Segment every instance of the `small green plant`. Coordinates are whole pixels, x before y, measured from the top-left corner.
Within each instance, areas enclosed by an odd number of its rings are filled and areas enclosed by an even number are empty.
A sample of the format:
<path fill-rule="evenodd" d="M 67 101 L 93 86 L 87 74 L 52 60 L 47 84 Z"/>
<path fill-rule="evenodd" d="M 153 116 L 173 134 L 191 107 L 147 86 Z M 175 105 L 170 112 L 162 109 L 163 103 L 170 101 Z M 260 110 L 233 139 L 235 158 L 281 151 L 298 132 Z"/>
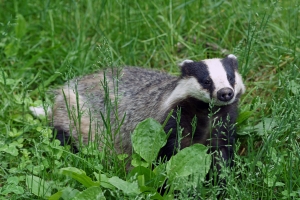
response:
<path fill-rule="evenodd" d="M 113 193 L 120 190 L 124 196 L 131 197 L 139 196 L 144 198 L 148 197 L 152 199 L 172 199 L 175 190 L 179 191 L 183 187 L 181 182 L 185 179 L 189 179 L 193 180 L 191 186 L 195 187 L 201 182 L 203 182 L 211 164 L 211 158 L 207 151 L 207 147 L 197 144 L 186 148 L 180 151 L 175 155 L 166 163 L 156 162 L 159 150 L 166 144 L 167 135 L 163 130 L 163 126 L 153 119 L 149 118 L 139 123 L 134 131 L 132 135 L 132 141 L 135 154 L 132 162 L 135 167 L 131 169 L 127 176 L 126 181 L 116 176 L 110 176 L 100 171 L 98 173 L 94 172 L 95 182 L 82 170 L 74 167 L 62 168 L 60 174 L 67 176 L 81 183 L 86 189 L 80 191 L 68 185 L 49 197 L 49 199 L 54 200 L 61 198 L 66 199 L 79 199 L 84 197 L 91 199 L 105 199 L 105 191 L 110 191 Z M 161 195 L 158 190 L 163 187 L 166 182 L 167 192 Z M 45 185 L 43 180 L 38 179 L 40 183 L 39 188 Z M 35 195 L 38 185 L 33 185 Z M 45 196 L 45 193 L 39 193 L 39 196 Z M 32 181 L 38 182 L 35 176 Z M 49 189 L 48 185 L 44 189 Z"/>

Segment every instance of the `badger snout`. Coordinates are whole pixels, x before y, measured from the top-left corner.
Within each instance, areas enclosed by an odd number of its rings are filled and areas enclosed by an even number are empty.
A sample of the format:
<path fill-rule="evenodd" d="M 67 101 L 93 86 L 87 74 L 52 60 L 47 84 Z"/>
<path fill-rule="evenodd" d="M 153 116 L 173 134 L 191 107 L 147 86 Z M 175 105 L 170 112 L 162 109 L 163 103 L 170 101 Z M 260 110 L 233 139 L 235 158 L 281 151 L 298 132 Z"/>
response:
<path fill-rule="evenodd" d="M 224 88 L 220 89 L 217 93 L 217 96 L 218 100 L 226 102 L 231 100 L 234 96 L 234 91 L 230 88 L 226 87 L 228 88 Z"/>

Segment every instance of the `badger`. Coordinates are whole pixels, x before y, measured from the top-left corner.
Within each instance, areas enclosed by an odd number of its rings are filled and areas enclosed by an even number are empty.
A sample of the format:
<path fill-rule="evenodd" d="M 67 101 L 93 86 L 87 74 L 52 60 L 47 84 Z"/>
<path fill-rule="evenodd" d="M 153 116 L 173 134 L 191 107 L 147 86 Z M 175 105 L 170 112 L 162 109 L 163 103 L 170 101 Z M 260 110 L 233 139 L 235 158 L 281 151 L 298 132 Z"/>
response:
<path fill-rule="evenodd" d="M 105 134 L 105 113 L 107 109 L 106 101 L 115 102 L 108 105 L 118 112 L 111 112 L 108 120 L 112 125 L 122 118 L 122 126 L 114 128 L 119 132 L 114 139 L 113 143 L 117 153 L 125 153 L 129 155 L 132 153 L 131 134 L 138 123 L 147 118 L 153 118 L 162 124 L 173 109 L 172 115 L 167 122 L 164 128 L 166 133 L 170 132 L 166 145 L 161 150 L 158 156 L 169 158 L 175 153 L 174 148 L 184 148 L 196 142 L 208 146 L 213 156 L 213 160 L 219 171 L 220 167 L 220 158 L 230 165 L 233 158 L 233 147 L 235 140 L 235 125 L 238 113 L 238 102 L 241 95 L 246 91 L 241 76 L 238 72 L 238 64 L 236 56 L 231 54 L 223 58 L 216 58 L 199 61 L 185 60 L 179 64 L 181 72 L 179 77 L 156 71 L 138 67 L 127 67 L 101 71 L 72 80 L 67 84 L 57 91 L 52 111 L 49 118 L 53 120 L 52 125 L 57 131 L 57 137 L 63 144 L 66 137 L 71 137 L 78 143 L 86 144 L 90 141 L 100 140 L 99 151 L 105 147 L 105 140 L 110 140 Z M 182 138 L 179 144 L 177 136 L 178 110 L 181 116 L 179 122 L 182 132 Z M 192 122 L 195 118 L 196 127 L 193 131 Z"/>

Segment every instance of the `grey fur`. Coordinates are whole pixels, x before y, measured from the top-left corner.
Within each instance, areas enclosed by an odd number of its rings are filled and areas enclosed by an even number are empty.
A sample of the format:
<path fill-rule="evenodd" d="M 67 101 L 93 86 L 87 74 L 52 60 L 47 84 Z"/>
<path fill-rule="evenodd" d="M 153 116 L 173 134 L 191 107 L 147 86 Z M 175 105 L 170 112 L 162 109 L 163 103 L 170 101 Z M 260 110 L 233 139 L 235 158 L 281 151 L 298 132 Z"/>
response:
<path fill-rule="evenodd" d="M 125 67 L 122 69 L 115 69 L 113 74 L 111 69 L 107 69 L 105 76 L 110 92 L 110 99 L 113 103 L 115 99 L 114 90 L 118 82 L 118 107 L 119 119 L 122 119 L 126 112 L 126 116 L 120 131 L 121 135 L 116 138 L 116 146 L 119 152 L 122 152 L 118 145 L 122 142 L 122 148 L 123 152 L 131 154 L 131 147 L 130 134 L 138 123 L 148 117 L 152 117 L 158 121 L 162 121 L 164 116 L 164 112 L 159 112 L 161 104 L 166 97 L 173 89 L 176 85 L 178 78 L 167 74 L 136 67 Z M 64 95 L 60 89 L 54 103 L 53 118 L 53 126 L 59 129 L 63 129 L 66 133 L 70 133 L 70 126 L 73 131 L 72 135 L 77 141 L 79 136 L 77 134 L 76 128 L 72 123 L 77 117 L 69 119 L 67 105 L 69 109 L 74 111 L 70 113 L 78 113 L 73 109 L 77 108 L 76 91 L 79 101 L 80 112 L 83 113 L 81 120 L 81 134 L 83 138 L 83 143 L 87 144 L 88 140 L 89 131 L 86 127 L 91 125 L 93 127 L 91 132 L 94 139 L 94 134 L 95 128 L 103 132 L 103 124 L 101 119 L 100 112 L 105 113 L 104 108 L 104 100 L 105 94 L 102 83 L 104 83 L 104 73 L 101 71 L 95 74 L 85 76 L 77 80 L 72 81 L 63 87 Z M 115 117 L 112 112 L 112 125 L 115 121 Z M 120 80 L 117 80 L 117 70 L 119 70 Z M 89 113 L 89 108 L 93 119 L 91 123 Z"/>

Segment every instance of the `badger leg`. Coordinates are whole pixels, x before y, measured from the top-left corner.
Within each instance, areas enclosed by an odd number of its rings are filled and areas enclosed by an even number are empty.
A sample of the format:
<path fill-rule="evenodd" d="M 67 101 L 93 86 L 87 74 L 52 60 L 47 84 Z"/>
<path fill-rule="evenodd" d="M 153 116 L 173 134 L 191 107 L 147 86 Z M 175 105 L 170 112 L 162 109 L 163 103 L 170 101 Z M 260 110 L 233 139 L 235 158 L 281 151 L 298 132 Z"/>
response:
<path fill-rule="evenodd" d="M 234 141 L 234 137 L 224 137 L 224 133 L 216 135 L 216 137 L 212 138 L 211 141 L 210 151 L 213 155 L 213 163 L 215 167 L 216 167 L 218 172 L 220 172 L 222 167 L 221 164 L 223 161 L 223 165 L 227 167 L 232 167 L 233 165 L 234 152 L 233 149 Z"/>
<path fill-rule="evenodd" d="M 58 127 L 54 127 L 53 132 L 54 138 L 60 141 L 61 146 L 70 145 L 71 147 L 71 151 L 74 153 L 78 153 L 79 151 L 76 145 L 75 145 L 73 140 L 72 139 L 72 138 L 69 133 L 63 130 L 62 128 Z"/>
<path fill-rule="evenodd" d="M 210 152 L 212 155 L 212 159 L 211 172 L 207 174 L 207 180 L 213 178 L 213 185 L 219 185 L 222 189 L 216 198 L 219 199 L 226 193 L 227 176 L 220 175 L 225 172 L 223 168 L 229 167 L 227 168 L 232 168 L 234 164 L 234 154 L 235 132 L 235 128 L 233 123 L 223 120 L 223 123 L 213 129 L 211 138 L 207 140 L 207 144 L 210 148 Z"/>

